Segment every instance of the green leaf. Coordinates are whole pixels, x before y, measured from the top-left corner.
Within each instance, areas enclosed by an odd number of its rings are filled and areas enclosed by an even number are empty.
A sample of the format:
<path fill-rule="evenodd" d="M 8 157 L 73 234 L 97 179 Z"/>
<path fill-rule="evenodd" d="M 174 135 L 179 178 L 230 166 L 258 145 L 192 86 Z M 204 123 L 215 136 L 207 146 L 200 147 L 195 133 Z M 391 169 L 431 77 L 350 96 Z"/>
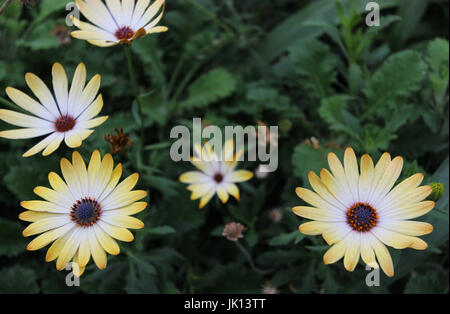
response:
<path fill-rule="evenodd" d="M 319 112 L 320 116 L 329 124 L 331 129 L 339 132 L 343 132 L 347 134 L 356 139 L 360 138 L 359 137 L 359 132 L 361 128 L 358 118 L 357 118 L 347 111 L 347 104 L 350 99 L 350 97 L 346 95 L 336 95 L 331 97 L 323 99 Z"/>
<path fill-rule="evenodd" d="M 6 220 L 0 218 L 0 256 L 14 257 L 23 252 L 24 252 L 28 241 L 22 236 L 22 229 L 19 223 L 13 222 Z"/>
<path fill-rule="evenodd" d="M 176 230 L 173 228 L 169 226 L 165 225 L 166 226 L 161 226 L 149 229 L 145 229 L 144 232 L 149 233 L 155 235 L 164 235 L 176 233 Z"/>
<path fill-rule="evenodd" d="M 295 244 L 299 243 L 305 236 L 296 230 L 290 233 L 282 234 L 275 237 L 269 240 L 268 244 L 272 246 L 279 246 L 286 245 L 295 240 Z"/>
<path fill-rule="evenodd" d="M 236 89 L 237 85 L 236 80 L 230 72 L 222 68 L 216 68 L 201 76 L 193 83 L 192 83 L 188 89 L 188 99 L 181 105 L 193 108 L 198 107 L 205 107 L 213 103 L 228 97 L 232 95 Z"/>
<path fill-rule="evenodd" d="M 39 292 L 39 287 L 37 283 L 37 278 L 34 270 L 17 265 L 11 267 L 5 268 L 0 271 L 0 293 L 9 294 L 30 294 Z"/>

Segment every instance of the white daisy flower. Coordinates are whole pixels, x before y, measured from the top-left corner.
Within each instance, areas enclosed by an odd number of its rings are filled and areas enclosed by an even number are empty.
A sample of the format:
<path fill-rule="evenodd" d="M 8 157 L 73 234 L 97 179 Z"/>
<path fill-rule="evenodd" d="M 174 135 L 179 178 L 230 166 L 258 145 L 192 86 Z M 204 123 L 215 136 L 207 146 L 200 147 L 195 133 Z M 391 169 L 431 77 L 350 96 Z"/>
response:
<path fill-rule="evenodd" d="M 193 193 L 191 195 L 191 200 L 195 200 L 200 198 L 199 208 L 203 208 L 216 193 L 222 202 L 225 203 L 229 200 L 229 194 L 239 201 L 240 197 L 238 188 L 235 183 L 247 181 L 253 177 L 253 172 L 246 170 L 235 170 L 237 162 L 243 151 L 241 150 L 234 155 L 234 145 L 232 140 L 228 140 L 225 144 L 221 155 L 216 154 L 208 144 L 205 144 L 203 149 L 198 145 L 195 147 L 196 157 L 191 158 L 191 163 L 201 171 L 190 171 L 181 175 L 179 179 L 181 182 L 191 184 L 186 188 Z"/>
<path fill-rule="evenodd" d="M 37 186 L 33 192 L 45 200 L 22 201 L 21 206 L 28 210 L 19 215 L 20 219 L 32 223 L 22 232 L 25 237 L 40 234 L 27 245 L 28 250 L 38 250 L 52 243 L 47 252 L 46 262 L 56 260 L 56 269 L 63 270 L 69 262 L 73 261 L 72 269 L 77 277 L 81 276 L 91 257 L 99 269 L 104 269 L 107 264 L 107 253 L 114 255 L 119 254 L 120 249 L 115 239 L 128 242 L 133 241 L 134 235 L 127 229 L 139 229 L 144 227 L 143 222 L 131 216 L 147 208 L 147 202 L 137 202 L 147 196 L 147 192 L 142 190 L 131 190 L 135 187 L 139 176 L 136 172 L 119 183 L 122 172 L 121 163 L 114 167 L 113 157 L 107 153 L 102 160 L 100 154 L 97 149 L 92 155 L 88 167 L 78 152 L 73 152 L 72 163 L 63 157 L 61 161 L 62 179 L 58 174 L 51 172 L 48 177 L 51 188 Z"/>
<path fill-rule="evenodd" d="M 30 72 L 25 75 L 25 79 L 28 86 L 39 101 L 35 100 L 19 90 L 11 87 L 6 88 L 7 95 L 13 102 L 26 111 L 31 115 L 0 108 L 0 119 L 11 124 L 22 128 L 10 130 L 0 132 L 0 137 L 11 139 L 21 139 L 32 138 L 47 135 L 44 139 L 23 154 L 23 157 L 29 157 L 42 151 L 44 156 L 50 155 L 58 148 L 63 140 L 71 148 L 79 147 L 86 138 L 91 135 L 95 128 L 107 120 L 108 116 L 96 117 L 102 109 L 103 101 L 101 94 L 97 95 L 100 86 L 101 78 L 97 73 L 86 86 L 86 66 L 80 62 L 75 72 L 70 90 L 68 92 L 68 80 L 64 68 L 58 63 L 54 63 L 52 70 L 54 95 L 40 78 Z"/>
<path fill-rule="evenodd" d="M 75 38 L 85 40 L 94 45 L 102 47 L 108 47 L 120 44 L 131 44 L 132 40 L 154 33 L 165 32 L 169 28 L 162 26 L 156 26 L 163 16 L 165 8 L 165 0 L 155 0 L 151 5 L 149 0 L 106 0 L 105 3 L 100 0 L 75 0 L 77 7 L 81 12 L 92 24 L 83 22 L 72 16 L 70 16 L 75 26 L 81 29 L 70 33 Z"/>
<path fill-rule="evenodd" d="M 314 207 L 302 206 L 297 206 L 293 208 L 295 214 L 313 221 L 302 224 L 299 228 L 300 232 L 309 235 L 321 235 L 331 247 L 324 255 L 325 264 L 333 263 L 344 257 L 344 266 L 349 272 L 354 270 L 360 258 L 368 265 L 377 269 L 379 264 L 384 272 L 391 277 L 395 274 L 392 259 L 388 250 L 385 245 L 398 249 L 411 248 L 419 250 L 423 250 L 427 248 L 426 242 L 417 237 L 432 232 L 433 226 L 428 223 L 410 220 L 421 216 L 429 212 L 436 204 L 432 201 L 423 201 L 432 191 L 431 186 L 419 186 L 423 179 L 423 175 L 418 173 L 406 179 L 394 187 L 403 167 L 403 160 L 400 156 L 393 159 L 385 152 L 375 166 L 370 156 L 366 154 L 361 157 L 360 172 L 354 150 L 348 147 L 345 152 L 343 166 L 334 152 L 328 155 L 328 161 L 331 171 L 322 168 L 319 178 L 314 172 L 309 172 L 309 181 L 314 191 L 297 187 L 296 192 L 298 196 Z"/>

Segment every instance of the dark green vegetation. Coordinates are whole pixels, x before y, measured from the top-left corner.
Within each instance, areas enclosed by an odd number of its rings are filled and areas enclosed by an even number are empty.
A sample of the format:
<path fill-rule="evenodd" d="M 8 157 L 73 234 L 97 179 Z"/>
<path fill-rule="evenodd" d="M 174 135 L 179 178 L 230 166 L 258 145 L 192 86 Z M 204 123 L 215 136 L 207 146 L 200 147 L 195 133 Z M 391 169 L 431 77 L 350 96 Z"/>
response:
<path fill-rule="evenodd" d="M 351 8 L 348 4 L 355 1 L 342 1 L 340 6 L 329 0 L 304 1 L 290 0 L 256 1 L 168 0 L 166 13 L 160 24 L 170 27 L 168 32 L 139 39 L 131 48 L 144 110 L 146 131 L 145 144 L 140 142 L 138 109 L 129 85 L 126 58 L 122 47 L 99 48 L 75 39 L 60 41 L 55 34 L 56 27 L 65 25 L 65 0 L 42 0 L 36 7 L 22 9 L 16 0 L 0 17 L 0 85 L 1 107 L 6 107 L 4 87 L 11 86 L 27 91 L 23 74 L 33 72 L 50 84 L 52 63 L 61 62 L 71 77 L 78 62 L 85 62 L 90 77 L 97 73 L 102 75 L 101 89 L 105 102 L 102 113 L 111 117 L 90 136 L 79 150 L 86 159 L 95 148 L 110 153 L 110 147 L 103 137 L 114 132 L 114 127 L 123 128 L 137 144 L 125 152 L 114 154 L 115 161 L 124 163 L 125 175 L 138 171 L 141 177 L 137 187 L 150 191 L 149 208 L 137 216 L 146 223 L 146 228 L 135 232 L 136 238 L 133 243 L 121 243 L 121 255 L 108 257 L 108 267 L 101 272 L 91 263 L 82 278 L 80 288 L 65 287 L 65 271 L 57 272 L 54 263 L 45 263 L 45 250 L 26 252 L 27 241 L 21 234 L 26 225 L 18 220 L 21 200 L 34 199 L 33 187 L 47 184 L 47 172 L 59 170 L 59 158 L 71 156 L 71 150 L 63 145 L 49 157 L 38 155 L 25 159 L 20 156 L 37 140 L 0 140 L 0 292 L 175 293 L 235 293 L 258 292 L 268 283 L 283 293 L 437 293 L 448 292 L 448 266 L 449 208 L 448 185 L 449 82 L 448 1 L 402 0 L 382 0 L 381 27 L 365 26 L 365 2 Z M 397 275 L 389 279 L 382 274 L 380 288 L 366 288 L 364 266 L 361 262 L 353 273 L 346 272 L 341 261 L 325 267 L 321 259 L 327 247 L 321 237 L 303 237 L 296 228 L 303 220 L 292 213 L 291 207 L 303 203 L 294 193 L 296 186 L 308 186 L 307 173 L 327 166 L 326 154 L 333 150 L 340 156 L 348 144 L 359 154 L 370 153 L 376 160 L 383 151 L 406 158 L 402 179 L 418 171 L 426 175 L 423 183 L 444 182 L 446 192 L 434 210 L 421 219 L 433 223 L 435 231 L 423 238 L 430 244 L 427 251 L 391 250 Z M 170 130 L 175 125 L 191 125 L 194 116 L 214 125 L 256 125 L 259 121 L 280 127 L 279 152 L 280 168 L 265 179 L 254 179 L 240 185 L 241 203 L 231 200 L 224 206 L 215 198 L 202 210 L 197 210 L 198 202 L 190 202 L 187 187 L 177 181 L 180 174 L 194 168 L 188 163 L 175 163 L 169 158 Z M 242 242 L 259 268 L 273 270 L 263 275 L 255 272 L 236 246 L 221 235 L 224 225 L 232 220 L 247 225 Z M 270 219 L 269 210 L 280 207 L 283 214 L 281 222 L 275 223 Z M 254 170 L 258 163 L 243 162 L 238 167 Z M 9 128 L 7 124 L 0 123 L 1 131 Z"/>

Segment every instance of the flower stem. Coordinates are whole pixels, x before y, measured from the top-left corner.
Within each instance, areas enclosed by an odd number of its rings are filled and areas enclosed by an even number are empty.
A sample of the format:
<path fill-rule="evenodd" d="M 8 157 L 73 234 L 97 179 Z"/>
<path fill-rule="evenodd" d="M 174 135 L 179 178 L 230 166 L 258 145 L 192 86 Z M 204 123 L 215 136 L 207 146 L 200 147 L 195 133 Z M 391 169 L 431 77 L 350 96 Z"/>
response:
<path fill-rule="evenodd" d="M 141 139 L 140 143 L 142 148 L 144 142 L 145 136 L 144 117 L 142 108 L 142 104 L 140 100 L 139 95 L 138 89 L 135 78 L 134 73 L 132 61 L 131 50 L 129 45 L 124 45 L 124 48 L 127 60 L 130 82 L 132 86 L 135 98 L 138 105 L 138 110 L 140 119 L 141 135 Z"/>
<path fill-rule="evenodd" d="M 0 14 L 2 14 L 6 9 L 9 4 L 15 0 L 6 0 L 0 8 Z"/>
<path fill-rule="evenodd" d="M 231 34 L 233 34 L 233 32 L 231 28 L 229 27 L 223 22 L 213 13 L 211 12 L 206 8 L 198 3 L 194 0 L 187 0 L 190 4 L 196 8 L 206 16 L 212 20 L 219 26 L 225 30 L 227 32 Z"/>
<path fill-rule="evenodd" d="M 259 269 L 255 264 L 250 254 L 238 240 L 234 242 L 239 249 L 241 251 L 248 261 L 252 270 L 261 275 L 264 275 L 269 273 L 273 271 L 272 269 L 266 270 Z"/>

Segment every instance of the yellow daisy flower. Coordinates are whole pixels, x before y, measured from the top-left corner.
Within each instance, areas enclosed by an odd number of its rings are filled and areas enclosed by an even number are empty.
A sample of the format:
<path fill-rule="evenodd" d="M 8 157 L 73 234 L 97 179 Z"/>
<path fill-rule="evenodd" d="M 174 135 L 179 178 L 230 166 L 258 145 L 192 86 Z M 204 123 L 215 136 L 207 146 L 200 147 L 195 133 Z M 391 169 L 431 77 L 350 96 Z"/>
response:
<path fill-rule="evenodd" d="M 106 0 L 106 3 L 100 0 L 75 0 L 78 8 L 85 17 L 93 24 L 82 22 L 75 17 L 71 16 L 74 25 L 80 29 L 71 33 L 74 38 L 85 40 L 94 45 L 102 47 L 109 47 L 119 44 L 131 44 L 132 40 L 154 33 L 165 32 L 169 28 L 162 26 L 156 26 L 163 16 L 165 8 L 165 0 L 155 0 L 150 6 L 150 0 Z"/>
<path fill-rule="evenodd" d="M 392 277 L 394 273 L 393 263 L 389 252 L 385 245 L 398 249 L 411 248 L 419 250 L 427 249 L 427 243 L 417 237 L 432 232 L 433 226 L 428 223 L 410 220 L 421 216 L 427 213 L 434 207 L 435 203 L 431 201 L 423 201 L 432 191 L 431 186 L 419 186 L 423 179 L 423 175 L 419 173 L 406 179 L 394 187 L 403 167 L 403 160 L 400 156 L 392 159 L 388 153 L 384 153 L 375 166 L 370 156 L 366 154 L 362 156 L 359 171 L 357 159 L 352 148 L 346 148 L 343 166 L 334 152 L 328 155 L 328 161 L 331 171 L 322 168 L 319 178 L 314 172 L 309 172 L 309 180 L 314 192 L 300 187 L 296 189 L 297 195 L 313 207 L 297 206 L 293 208 L 294 213 L 304 218 L 314 220 L 300 225 L 300 232 L 309 235 L 321 235 L 331 247 L 324 255 L 324 264 L 334 263 L 344 257 L 344 266 L 349 271 L 354 271 L 360 257 L 365 263 L 373 268 L 378 268 L 378 263 L 386 275 Z"/>
<path fill-rule="evenodd" d="M 38 102 L 21 91 L 11 87 L 6 88 L 7 95 L 13 102 L 26 111 L 30 113 L 30 115 L 0 108 L 0 119 L 11 124 L 22 128 L 10 130 L 0 132 L 0 138 L 19 139 L 32 138 L 47 135 L 44 139 L 23 154 L 23 157 L 28 157 L 43 151 L 44 156 L 50 155 L 58 148 L 63 140 L 71 148 L 79 147 L 85 139 L 94 132 L 90 129 L 98 126 L 107 120 L 109 116 L 96 117 L 102 109 L 103 101 L 101 94 L 97 95 L 100 85 L 101 77 L 97 73 L 86 86 L 86 68 L 83 63 L 79 63 L 73 78 L 71 87 L 68 92 L 68 80 L 64 69 L 59 63 L 55 63 L 52 69 L 54 96 L 44 82 L 38 77 L 30 72 L 25 75 L 26 83 L 39 101 Z"/>
<path fill-rule="evenodd" d="M 232 140 L 228 140 L 225 144 L 222 150 L 222 154 L 216 154 L 208 144 L 204 145 L 203 149 L 198 145 L 195 146 L 196 157 L 191 158 L 191 163 L 201 171 L 190 171 L 183 174 L 178 179 L 184 183 L 189 183 L 188 190 L 192 192 L 191 196 L 191 200 L 195 200 L 200 198 L 199 208 L 203 208 L 211 199 L 216 193 L 222 202 L 225 203 L 229 200 L 229 194 L 239 201 L 239 189 L 235 183 L 247 181 L 253 177 L 253 172 L 246 170 L 235 170 L 237 162 L 243 151 L 241 150 L 234 154 L 234 145 Z"/>
<path fill-rule="evenodd" d="M 91 256 L 99 269 L 104 269 L 107 264 L 107 253 L 117 255 L 120 251 L 118 244 L 114 239 L 129 242 L 134 239 L 133 234 L 126 228 L 139 229 L 144 227 L 142 221 L 130 216 L 143 210 L 147 207 L 147 202 L 136 202 L 146 197 L 147 192 L 142 190 L 132 191 L 138 180 L 138 173 L 132 174 L 119 184 L 123 166 L 119 164 L 114 168 L 113 156 L 106 154 L 102 159 L 97 149 L 92 155 L 88 167 L 78 152 L 73 152 L 72 163 L 64 158 L 60 159 L 63 178 L 52 171 L 48 176 L 51 188 L 37 186 L 33 192 L 45 200 L 21 201 L 21 206 L 28 210 L 18 215 L 21 220 L 32 222 L 23 232 L 24 237 L 40 234 L 28 244 L 27 249 L 32 251 L 40 249 L 53 242 L 47 252 L 46 257 L 47 263 L 56 259 L 56 269 L 63 270 L 69 262 L 74 261 L 73 271 L 76 276 L 81 276 Z"/>

